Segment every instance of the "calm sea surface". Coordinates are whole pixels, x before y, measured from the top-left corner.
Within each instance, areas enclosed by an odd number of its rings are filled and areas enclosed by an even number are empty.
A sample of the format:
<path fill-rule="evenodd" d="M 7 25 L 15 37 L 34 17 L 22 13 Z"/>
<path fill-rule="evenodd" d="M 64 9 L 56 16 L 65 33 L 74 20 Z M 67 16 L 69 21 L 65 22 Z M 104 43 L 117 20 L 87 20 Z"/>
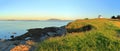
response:
<path fill-rule="evenodd" d="M 59 27 L 65 25 L 66 25 L 70 22 L 72 21 L 0 21 L 0 39 L 9 39 L 11 35 L 18 36 L 23 34 L 27 32 L 27 29 L 36 28 L 41 28 L 54 26 Z M 15 33 L 17 34 L 12 34 Z"/>

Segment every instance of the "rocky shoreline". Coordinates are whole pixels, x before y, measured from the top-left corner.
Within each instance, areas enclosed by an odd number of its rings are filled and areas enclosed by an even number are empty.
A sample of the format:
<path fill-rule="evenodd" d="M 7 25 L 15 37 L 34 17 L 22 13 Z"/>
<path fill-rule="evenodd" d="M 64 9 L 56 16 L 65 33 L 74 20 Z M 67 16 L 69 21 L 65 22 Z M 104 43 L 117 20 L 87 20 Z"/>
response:
<path fill-rule="evenodd" d="M 61 26 L 63 27 L 51 27 L 39 28 L 29 29 L 27 30 L 29 31 L 24 34 L 20 36 L 14 37 L 11 38 L 13 39 L 5 40 L 0 40 L 0 51 L 25 51 L 23 50 L 27 51 L 35 51 L 32 49 L 35 49 L 31 46 L 36 42 L 40 42 L 50 37 L 63 36 L 65 36 L 67 31 L 65 27 L 66 26 Z M 20 50 L 21 48 L 22 50 Z"/>

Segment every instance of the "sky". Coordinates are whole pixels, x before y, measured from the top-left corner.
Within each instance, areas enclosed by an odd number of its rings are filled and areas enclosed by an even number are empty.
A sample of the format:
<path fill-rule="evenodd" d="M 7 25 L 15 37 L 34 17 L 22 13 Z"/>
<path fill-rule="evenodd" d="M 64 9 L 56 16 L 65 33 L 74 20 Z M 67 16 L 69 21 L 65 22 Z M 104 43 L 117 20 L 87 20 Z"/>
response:
<path fill-rule="evenodd" d="M 101 15 L 106 18 L 110 18 L 111 16 L 115 15 L 115 16 L 120 14 L 120 0 L 0 0 L 0 18 L 1 20 L 6 19 L 10 19 L 25 20 L 43 20 L 52 18 L 63 19 L 71 19 L 69 20 L 76 19 L 92 18 L 97 18 L 99 14 L 100 15 Z"/>

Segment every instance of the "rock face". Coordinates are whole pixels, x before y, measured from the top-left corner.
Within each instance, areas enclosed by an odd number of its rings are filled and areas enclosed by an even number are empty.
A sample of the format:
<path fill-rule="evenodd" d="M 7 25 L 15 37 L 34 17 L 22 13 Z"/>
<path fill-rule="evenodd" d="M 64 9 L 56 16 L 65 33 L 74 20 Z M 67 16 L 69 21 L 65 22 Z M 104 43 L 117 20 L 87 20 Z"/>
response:
<path fill-rule="evenodd" d="M 10 40 L 29 40 L 40 41 L 45 39 L 49 37 L 62 36 L 66 34 L 66 30 L 65 26 L 61 26 L 63 27 L 47 27 L 42 29 L 42 28 L 29 29 L 28 32 L 20 36 L 16 37 Z"/>
<path fill-rule="evenodd" d="M 85 26 L 78 28 L 67 28 L 67 32 L 69 33 L 76 32 L 84 32 L 89 31 L 95 28 L 94 26 L 90 25 L 85 25 Z"/>

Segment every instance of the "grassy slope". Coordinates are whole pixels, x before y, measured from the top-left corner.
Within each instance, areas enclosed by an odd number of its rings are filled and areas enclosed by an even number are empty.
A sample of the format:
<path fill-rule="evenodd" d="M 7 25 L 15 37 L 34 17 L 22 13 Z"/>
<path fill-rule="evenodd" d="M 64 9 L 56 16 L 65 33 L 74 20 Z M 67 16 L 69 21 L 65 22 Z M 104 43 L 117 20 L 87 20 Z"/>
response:
<path fill-rule="evenodd" d="M 77 20 L 67 25 L 69 26 L 65 27 L 68 29 L 71 29 L 70 31 L 72 31 L 72 29 L 77 29 L 78 28 L 82 27 L 86 25 L 91 25 L 95 28 L 90 31 L 85 32 L 73 33 L 69 33 L 64 37 L 59 37 L 51 38 L 42 42 L 36 45 L 38 46 L 36 50 L 37 51 L 49 51 L 47 50 L 52 51 L 116 51 L 120 50 L 120 45 L 119 32 L 120 28 L 119 30 L 119 25 L 116 25 L 120 22 L 119 21 L 115 21 L 106 19 L 93 19 L 89 20 Z"/>

